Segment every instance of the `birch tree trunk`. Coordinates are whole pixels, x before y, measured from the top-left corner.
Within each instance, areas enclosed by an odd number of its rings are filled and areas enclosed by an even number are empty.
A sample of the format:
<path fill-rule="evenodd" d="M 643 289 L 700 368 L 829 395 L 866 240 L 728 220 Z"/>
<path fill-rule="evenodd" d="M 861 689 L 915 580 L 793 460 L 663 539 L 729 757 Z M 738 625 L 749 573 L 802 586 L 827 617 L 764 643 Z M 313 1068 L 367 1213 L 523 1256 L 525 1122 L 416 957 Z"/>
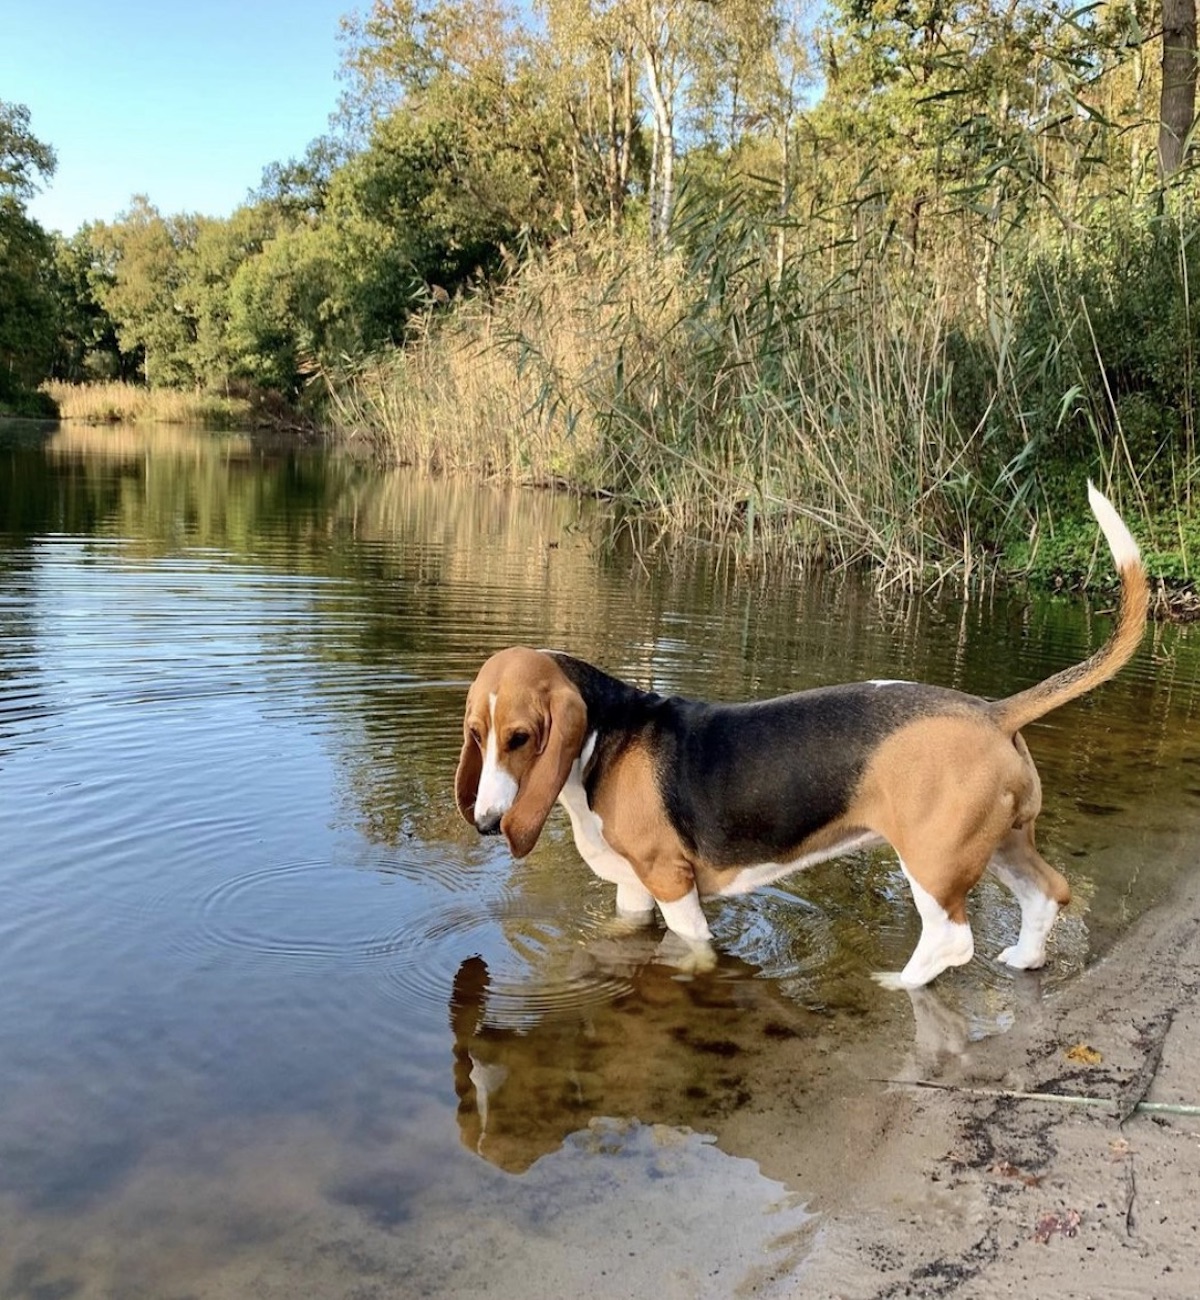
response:
<path fill-rule="evenodd" d="M 654 132 L 651 177 L 651 239 L 655 247 L 663 249 L 668 246 L 673 213 L 675 142 L 672 96 L 665 83 L 659 51 L 645 40 L 643 50 L 643 58 L 654 118 Z"/>

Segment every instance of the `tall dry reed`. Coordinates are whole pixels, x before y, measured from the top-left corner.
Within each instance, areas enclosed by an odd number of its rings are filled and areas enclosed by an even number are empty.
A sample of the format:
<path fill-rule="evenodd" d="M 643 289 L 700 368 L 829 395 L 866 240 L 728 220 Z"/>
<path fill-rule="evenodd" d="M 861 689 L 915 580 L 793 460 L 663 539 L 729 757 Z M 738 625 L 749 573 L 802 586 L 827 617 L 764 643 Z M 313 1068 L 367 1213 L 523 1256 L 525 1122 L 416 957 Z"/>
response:
<path fill-rule="evenodd" d="M 377 356 L 330 381 L 337 426 L 396 460 L 448 471 L 469 470 L 520 481 L 555 482 L 616 497 L 625 517 L 679 538 L 733 543 L 738 556 L 767 563 L 873 561 L 887 580 L 911 586 L 931 572 L 970 574 L 978 561 L 970 520 L 973 491 L 965 490 L 977 431 L 958 429 L 948 398 L 947 304 L 929 291 L 900 294 L 880 268 L 860 267 L 853 276 L 816 279 L 809 258 L 791 258 L 779 274 L 770 240 L 735 214 L 701 229 L 686 255 L 657 260 L 617 245 L 569 242 L 529 266 L 497 295 L 461 303 L 451 312 L 425 319 L 406 349 Z"/>
<path fill-rule="evenodd" d="M 1098 342 L 1087 300 L 1112 301 L 1124 272 L 1081 244 L 1060 268 L 997 252 L 994 285 L 965 279 L 959 253 L 921 263 L 868 227 L 851 239 L 840 234 L 847 222 L 808 223 L 780 265 L 774 231 L 731 201 L 715 211 L 682 214 L 675 254 L 655 260 L 625 245 L 573 239 L 529 263 L 502 289 L 424 318 L 407 348 L 375 357 L 329 381 L 338 425 L 394 459 L 447 471 L 469 470 L 518 481 L 553 482 L 614 497 L 620 519 L 680 539 L 725 543 L 738 558 L 765 566 L 869 563 L 883 582 L 911 589 L 930 580 L 992 577 L 998 545 L 1045 537 L 1056 521 L 1079 511 L 1088 472 L 1124 483 L 1127 506 L 1147 504 L 1137 466 L 1163 457 L 1157 413 L 1137 444 L 1131 422 L 1146 406 L 1147 384 L 1127 398 L 1117 388 L 1122 375 L 1165 375 L 1189 331 L 1182 325 L 1115 373 L 1105 363 L 1127 340 L 1147 337 L 1115 314 Z M 1149 238 L 1144 259 L 1164 283 L 1179 272 Z M 1190 419 L 1172 455 L 1196 473 Z"/>

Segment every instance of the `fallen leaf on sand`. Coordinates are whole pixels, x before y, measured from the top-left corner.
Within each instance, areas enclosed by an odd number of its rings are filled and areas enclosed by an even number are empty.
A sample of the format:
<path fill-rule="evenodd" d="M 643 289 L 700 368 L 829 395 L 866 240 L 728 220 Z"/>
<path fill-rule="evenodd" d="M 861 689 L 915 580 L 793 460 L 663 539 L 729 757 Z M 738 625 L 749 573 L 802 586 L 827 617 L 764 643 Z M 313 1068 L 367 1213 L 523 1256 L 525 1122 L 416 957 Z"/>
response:
<path fill-rule="evenodd" d="M 1075 1238 L 1082 1219 L 1080 1212 L 1073 1209 L 1061 1211 L 1049 1211 L 1040 1217 L 1035 1228 L 1033 1239 L 1042 1244 L 1048 1244 L 1052 1236 L 1057 1235 Z"/>
<path fill-rule="evenodd" d="M 1081 1042 L 1068 1049 L 1065 1054 L 1067 1059 L 1073 1062 L 1086 1065 L 1095 1065 L 1101 1063 L 1103 1058 L 1101 1053 L 1087 1044 Z"/>
<path fill-rule="evenodd" d="M 1042 1176 L 1030 1174 L 1008 1161 L 1003 1160 L 996 1162 L 989 1167 L 989 1172 L 1003 1177 L 1016 1179 L 1028 1187 L 1038 1187 L 1042 1181 Z"/>
<path fill-rule="evenodd" d="M 1111 1155 L 1110 1158 L 1115 1161 L 1124 1159 L 1132 1150 L 1131 1142 L 1126 1138 L 1120 1137 L 1111 1141 L 1109 1145 Z"/>

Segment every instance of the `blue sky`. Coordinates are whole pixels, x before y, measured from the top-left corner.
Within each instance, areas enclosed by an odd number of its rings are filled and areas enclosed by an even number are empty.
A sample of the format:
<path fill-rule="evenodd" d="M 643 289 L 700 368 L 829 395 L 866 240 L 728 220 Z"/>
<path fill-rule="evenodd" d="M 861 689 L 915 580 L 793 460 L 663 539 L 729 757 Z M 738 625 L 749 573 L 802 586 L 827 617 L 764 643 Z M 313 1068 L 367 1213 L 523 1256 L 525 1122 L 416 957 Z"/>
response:
<path fill-rule="evenodd" d="M 28 105 L 34 134 L 58 152 L 58 171 L 28 209 L 47 228 L 72 233 L 87 220 L 110 220 L 126 208 L 133 193 L 145 193 L 161 211 L 227 216 L 257 184 L 265 165 L 300 155 L 309 141 L 325 132 L 338 98 L 338 21 L 343 13 L 367 8 L 365 0 L 142 0 L 3 0 L 0 24 L 0 99 Z"/>

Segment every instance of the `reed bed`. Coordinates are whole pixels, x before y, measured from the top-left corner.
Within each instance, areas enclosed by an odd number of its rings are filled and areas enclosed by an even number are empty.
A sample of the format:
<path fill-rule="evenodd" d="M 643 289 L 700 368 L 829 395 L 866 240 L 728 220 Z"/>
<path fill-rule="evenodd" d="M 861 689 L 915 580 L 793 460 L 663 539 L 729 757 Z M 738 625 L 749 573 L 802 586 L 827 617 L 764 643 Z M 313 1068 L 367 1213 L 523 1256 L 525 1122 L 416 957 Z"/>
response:
<path fill-rule="evenodd" d="M 611 454 L 595 409 L 595 395 L 632 340 L 641 339 L 647 352 L 668 333 L 684 301 L 676 266 L 611 245 L 600 247 L 565 244 L 546 257 L 530 264 L 494 297 L 479 296 L 459 303 L 451 314 L 430 313 L 415 322 L 407 346 L 370 357 L 327 377 L 335 428 L 350 439 L 365 442 L 387 459 L 443 472 L 471 472 L 512 481 L 565 484 L 584 491 L 607 492 L 613 489 Z"/>
<path fill-rule="evenodd" d="M 222 429 L 243 426 L 251 422 L 253 407 L 249 398 L 143 386 L 118 381 L 76 384 L 52 381 L 43 387 L 58 407 L 60 419 L 96 424 L 153 422 L 157 423 L 197 425 Z"/>
<path fill-rule="evenodd" d="M 948 304 L 927 292 L 896 294 L 886 277 L 865 271 L 830 283 L 814 280 L 808 261 L 792 260 L 779 276 L 750 224 L 729 219 L 694 242 L 690 255 L 656 259 L 631 255 L 628 248 L 564 245 L 532 265 L 494 298 L 461 303 L 452 313 L 425 318 L 407 348 L 378 356 L 329 381 L 336 425 L 347 436 L 366 440 L 388 458 L 448 472 L 469 471 L 520 482 L 555 483 L 615 498 L 619 516 L 642 535 L 727 544 L 741 561 L 768 565 L 872 562 L 884 581 L 910 588 L 937 574 L 970 578 L 980 563 L 970 524 L 972 493 L 964 491 L 978 431 L 958 428 L 948 397 Z"/>
<path fill-rule="evenodd" d="M 408 344 L 327 376 L 335 429 L 368 443 L 385 458 L 437 470 L 567 487 L 613 498 L 615 518 L 647 542 L 658 538 L 720 544 L 741 563 L 767 567 L 870 565 L 883 585 L 909 590 L 947 579 L 966 586 L 994 579 L 999 564 L 1027 569 L 1056 584 L 1109 576 L 1084 504 L 1086 477 L 1101 481 L 1145 538 L 1151 572 L 1169 582 L 1192 581 L 1200 522 L 1190 504 L 1200 493 L 1194 427 L 1200 389 L 1193 353 L 1196 316 L 1188 287 L 1200 274 L 1200 218 L 1127 214 L 1117 239 L 1106 222 L 1059 249 L 998 250 L 986 282 L 963 246 L 914 256 L 868 224 L 848 238 L 846 221 L 808 219 L 781 263 L 771 226 L 733 204 L 680 220 L 675 254 L 657 257 L 593 237 L 568 240 L 525 264 L 508 285 L 419 318 Z"/>

